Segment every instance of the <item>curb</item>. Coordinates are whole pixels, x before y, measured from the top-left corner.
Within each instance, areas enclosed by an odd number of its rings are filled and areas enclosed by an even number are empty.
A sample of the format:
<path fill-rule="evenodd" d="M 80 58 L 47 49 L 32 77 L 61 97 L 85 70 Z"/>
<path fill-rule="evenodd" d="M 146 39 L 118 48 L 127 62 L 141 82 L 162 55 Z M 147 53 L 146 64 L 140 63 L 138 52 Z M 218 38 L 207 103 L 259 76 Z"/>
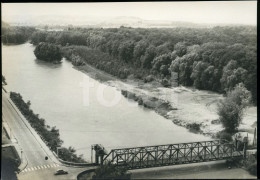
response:
<path fill-rule="evenodd" d="M 53 159 L 56 157 L 52 154 L 54 153 L 47 153 L 45 149 L 46 149 L 50 150 L 49 149 L 46 144 L 45 144 L 37 133 L 31 126 L 24 116 L 22 114 L 20 111 L 9 97 L 9 93 L 6 93 L 6 97 L 8 101 L 14 109 L 25 125 L 34 137 L 39 144 L 40 146 L 43 150 L 54 163 L 59 164 L 56 161 L 60 162 L 56 159 Z M 53 155 L 53 157 L 49 157 L 52 155 Z"/>
<path fill-rule="evenodd" d="M 80 177 L 81 176 L 95 171 L 97 169 L 95 168 L 96 169 L 92 168 L 94 169 L 90 169 L 82 172 L 77 175 L 76 179 L 78 180 Z"/>
<path fill-rule="evenodd" d="M 84 166 L 80 166 L 75 164 L 76 163 L 72 163 L 72 165 L 66 164 L 72 162 L 68 162 L 64 161 L 57 157 L 56 153 L 50 150 L 49 148 L 41 138 L 37 132 L 35 130 L 30 124 L 20 111 L 16 106 L 9 96 L 8 97 L 9 93 L 7 92 L 6 91 L 6 96 L 8 101 L 14 109 L 21 119 L 25 125 L 29 130 L 39 144 L 43 150 L 47 155 L 53 162 L 53 163 L 68 167 L 72 167 L 83 168 L 91 166 L 92 164 Z M 50 153 L 48 153 L 47 154 L 46 149 L 48 149 Z M 27 160 L 27 163 L 25 167 L 27 166 L 28 162 Z"/>

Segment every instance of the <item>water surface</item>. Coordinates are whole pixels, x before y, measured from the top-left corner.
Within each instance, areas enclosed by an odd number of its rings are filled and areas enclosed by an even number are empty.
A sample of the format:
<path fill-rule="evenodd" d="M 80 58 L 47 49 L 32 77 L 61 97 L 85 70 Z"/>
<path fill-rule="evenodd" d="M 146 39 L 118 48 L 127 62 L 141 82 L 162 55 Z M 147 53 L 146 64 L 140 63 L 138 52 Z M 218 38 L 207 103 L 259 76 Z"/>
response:
<path fill-rule="evenodd" d="M 83 154 L 85 159 L 90 160 L 91 155 L 90 148 L 92 144 L 101 144 L 108 150 L 114 148 L 166 144 L 206 140 L 210 138 L 188 132 L 185 128 L 175 125 L 170 121 L 152 111 L 139 106 L 134 102 L 127 99 L 122 96 L 119 90 L 100 82 L 73 68 L 72 64 L 63 58 L 62 64 L 53 64 L 37 60 L 33 52 L 35 47 L 28 43 L 20 45 L 2 46 L 2 72 L 8 83 L 7 87 L 8 91 L 19 92 L 23 97 L 25 101 L 31 100 L 31 108 L 36 114 L 40 114 L 40 117 L 45 119 L 48 125 L 55 126 L 59 129 L 61 138 L 64 142 L 64 147 L 73 146 L 79 154 Z M 103 100 L 108 106 L 115 97 L 120 97 L 120 101 L 111 107 L 106 106 L 100 102 L 100 93 L 103 88 Z M 89 94 L 85 85 L 92 85 L 89 89 Z M 87 84 L 85 80 L 90 80 Z M 89 97 L 89 101 L 87 101 L 86 97 Z"/>

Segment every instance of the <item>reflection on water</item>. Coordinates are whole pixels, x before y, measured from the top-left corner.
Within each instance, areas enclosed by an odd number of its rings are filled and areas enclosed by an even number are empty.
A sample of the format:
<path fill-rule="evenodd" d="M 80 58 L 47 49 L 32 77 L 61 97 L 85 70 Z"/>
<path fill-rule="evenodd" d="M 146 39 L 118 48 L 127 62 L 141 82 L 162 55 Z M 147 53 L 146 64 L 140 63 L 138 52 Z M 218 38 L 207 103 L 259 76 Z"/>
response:
<path fill-rule="evenodd" d="M 100 82 L 73 68 L 71 63 L 63 59 L 61 64 L 53 64 L 41 61 L 36 59 L 33 53 L 34 48 L 31 44 L 27 43 L 26 44 L 13 46 L 2 46 L 3 58 L 2 57 L 3 73 L 8 83 L 7 90 L 18 92 L 23 96 L 26 101 L 30 100 L 33 111 L 45 119 L 48 125 L 55 126 L 60 130 L 60 134 L 65 146 L 73 146 L 79 154 L 84 154 L 85 159 L 90 159 L 90 148 L 92 144 L 101 144 L 108 149 L 125 147 L 165 144 L 204 140 L 210 138 L 190 133 L 184 128 L 175 125 L 170 121 L 160 116 L 154 112 L 137 106 L 136 102 L 125 99 L 121 94 L 121 92 L 114 87 L 109 86 Z M 110 108 L 99 102 L 101 98 L 108 103 L 116 98 L 114 97 L 120 97 L 119 101 Z M 84 104 L 88 97 L 89 105 Z M 84 84 L 86 78 L 90 81 Z M 103 91 L 100 91 L 101 86 Z"/>
<path fill-rule="evenodd" d="M 34 62 L 39 66 L 45 67 L 48 68 L 56 69 L 57 68 L 61 68 L 63 63 L 62 62 L 60 63 L 55 64 L 43 61 L 35 58 Z"/>

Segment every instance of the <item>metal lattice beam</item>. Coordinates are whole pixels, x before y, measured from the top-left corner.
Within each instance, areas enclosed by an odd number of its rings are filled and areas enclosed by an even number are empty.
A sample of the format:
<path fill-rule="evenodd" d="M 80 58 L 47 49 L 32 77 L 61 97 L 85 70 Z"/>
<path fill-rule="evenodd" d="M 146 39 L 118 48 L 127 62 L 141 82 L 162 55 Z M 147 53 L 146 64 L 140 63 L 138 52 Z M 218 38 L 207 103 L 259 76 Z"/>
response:
<path fill-rule="evenodd" d="M 112 149 L 111 152 L 103 159 L 106 160 L 113 161 L 118 166 L 125 166 L 129 169 L 135 169 L 142 168 L 163 166 L 179 164 L 184 163 L 189 163 L 205 161 L 212 161 L 234 157 L 238 157 L 243 156 L 242 152 L 236 150 L 235 146 L 233 144 L 222 142 L 219 140 L 214 140 L 212 141 L 206 141 L 186 143 L 151 146 L 136 147 L 132 148 Z"/>

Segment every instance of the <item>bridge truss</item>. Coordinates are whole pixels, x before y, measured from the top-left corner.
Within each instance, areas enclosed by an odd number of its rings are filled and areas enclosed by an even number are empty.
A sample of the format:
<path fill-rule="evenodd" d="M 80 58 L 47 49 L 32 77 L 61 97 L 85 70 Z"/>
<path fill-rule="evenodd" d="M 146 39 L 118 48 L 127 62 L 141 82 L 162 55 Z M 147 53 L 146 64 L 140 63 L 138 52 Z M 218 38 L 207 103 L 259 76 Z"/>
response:
<path fill-rule="evenodd" d="M 226 143 L 219 140 L 214 140 L 212 141 L 207 141 L 186 143 L 151 146 L 137 147 L 131 148 L 113 149 L 105 156 L 103 160 L 107 160 L 118 166 L 122 166 L 128 169 L 136 169 L 143 168 L 164 166 L 182 164 L 187 163 L 191 163 L 207 161 L 212 161 L 231 158 L 236 157 L 243 157 L 243 151 L 237 151 L 235 146 L 231 143 Z"/>

